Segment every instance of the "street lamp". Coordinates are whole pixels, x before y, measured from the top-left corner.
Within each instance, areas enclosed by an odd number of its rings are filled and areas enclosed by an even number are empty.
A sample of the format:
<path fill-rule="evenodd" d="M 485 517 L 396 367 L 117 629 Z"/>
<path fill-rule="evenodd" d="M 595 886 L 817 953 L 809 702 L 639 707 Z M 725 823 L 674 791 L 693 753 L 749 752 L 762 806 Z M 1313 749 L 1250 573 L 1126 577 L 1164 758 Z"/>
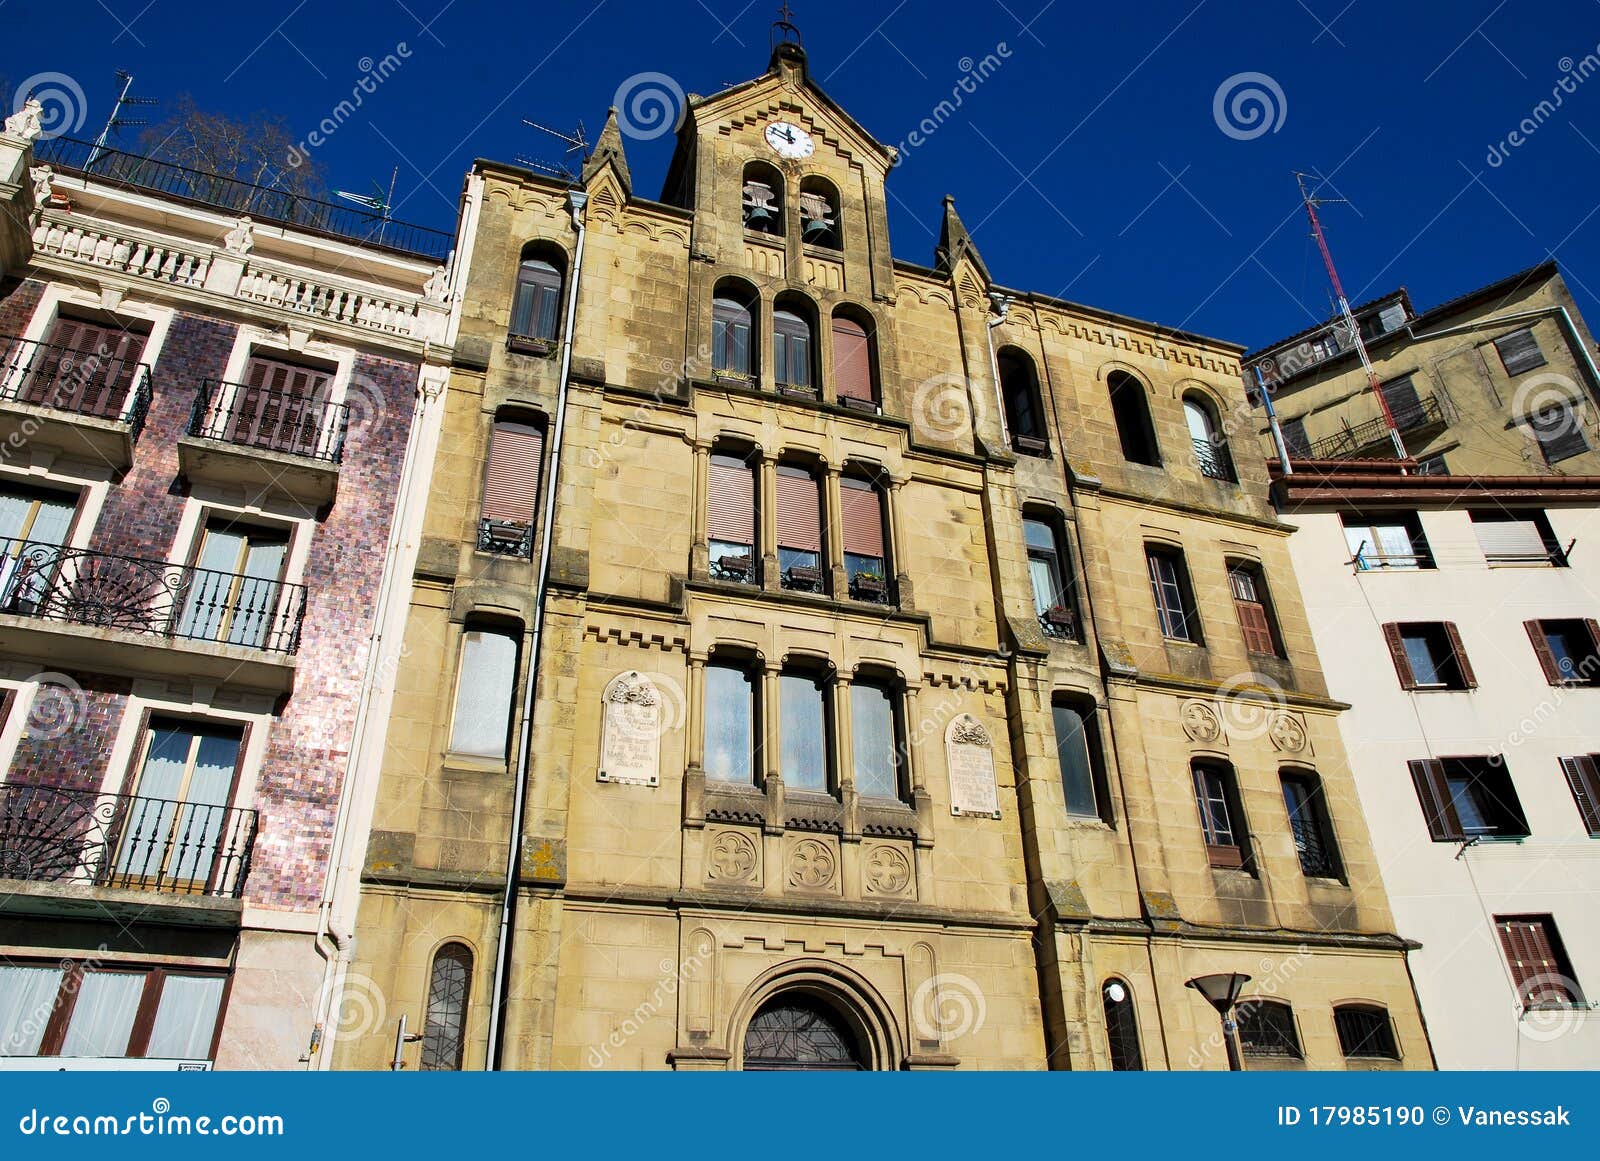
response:
<path fill-rule="evenodd" d="M 1186 985 L 1199 991 L 1216 1010 L 1222 1020 L 1224 1038 L 1230 1071 L 1242 1071 L 1242 1064 L 1236 1038 L 1236 1025 L 1232 1018 L 1232 1012 L 1244 985 L 1252 979 L 1249 975 L 1241 973 L 1217 973 L 1195 977 L 1186 981 Z"/>

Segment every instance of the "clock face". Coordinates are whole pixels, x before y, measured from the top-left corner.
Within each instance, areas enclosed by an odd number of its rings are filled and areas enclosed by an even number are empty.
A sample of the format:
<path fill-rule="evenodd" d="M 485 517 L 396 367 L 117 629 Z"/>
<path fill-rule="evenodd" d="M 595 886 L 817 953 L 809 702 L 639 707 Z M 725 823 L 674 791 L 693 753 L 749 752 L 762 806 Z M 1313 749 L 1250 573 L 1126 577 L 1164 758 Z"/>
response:
<path fill-rule="evenodd" d="M 800 127 L 787 122 L 775 122 L 768 125 L 765 131 L 765 138 L 770 147 L 782 157 L 793 160 L 809 157 L 813 153 L 815 146 L 811 135 Z"/>

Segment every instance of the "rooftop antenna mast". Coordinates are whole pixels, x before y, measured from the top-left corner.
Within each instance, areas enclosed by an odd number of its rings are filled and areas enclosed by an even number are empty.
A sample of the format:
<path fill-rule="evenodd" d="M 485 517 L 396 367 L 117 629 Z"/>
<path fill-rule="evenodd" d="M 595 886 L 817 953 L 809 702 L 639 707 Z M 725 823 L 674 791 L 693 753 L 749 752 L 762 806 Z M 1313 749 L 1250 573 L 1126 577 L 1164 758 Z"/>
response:
<path fill-rule="evenodd" d="M 1317 243 L 1335 294 L 1340 314 L 1348 327 L 1367 377 L 1370 390 L 1377 399 L 1397 457 L 1403 461 L 1408 456 L 1393 414 L 1383 394 L 1379 379 L 1371 361 L 1358 325 L 1344 291 L 1316 211 L 1317 206 L 1345 200 L 1319 198 L 1307 188 L 1308 173 L 1295 172 L 1296 177 L 1313 235 Z"/>
<path fill-rule="evenodd" d="M 123 70 L 117 70 L 115 74 L 122 85 L 112 111 L 103 128 L 92 147 L 84 168 L 90 170 L 102 154 L 107 151 L 112 136 L 121 128 L 146 126 L 150 122 L 143 118 L 129 118 L 121 116 L 124 107 L 151 107 L 159 103 L 157 98 L 131 96 L 131 87 L 134 79 L 131 74 Z"/>
<path fill-rule="evenodd" d="M 379 216 L 380 220 L 376 241 L 384 245 L 386 228 L 390 221 L 394 202 L 393 197 L 398 175 L 397 165 L 392 172 L 390 185 L 386 194 L 381 184 L 373 183 L 374 194 L 363 194 L 341 190 L 334 190 L 335 195 L 358 205 Z"/>
<path fill-rule="evenodd" d="M 518 162 L 531 168 L 570 183 L 577 183 L 583 164 L 588 160 L 590 148 L 582 120 L 577 122 L 576 130 L 570 134 L 524 118 L 521 123 L 561 141 L 567 145 L 560 163 L 552 163 L 537 159 L 518 156 Z M 573 168 L 568 159 L 574 154 L 578 154 L 577 171 Z"/>

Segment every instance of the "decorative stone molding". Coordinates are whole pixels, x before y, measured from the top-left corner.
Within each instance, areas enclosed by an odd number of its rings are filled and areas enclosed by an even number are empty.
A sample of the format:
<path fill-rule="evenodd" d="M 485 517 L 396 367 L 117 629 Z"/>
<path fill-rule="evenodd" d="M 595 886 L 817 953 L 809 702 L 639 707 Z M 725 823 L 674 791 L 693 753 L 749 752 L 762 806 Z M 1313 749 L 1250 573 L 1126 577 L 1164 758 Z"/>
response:
<path fill-rule="evenodd" d="M 1185 734 L 1193 741 L 1202 742 L 1217 742 L 1222 736 L 1222 727 L 1221 722 L 1214 708 L 1208 703 L 1196 699 L 1184 702 L 1179 712 L 1181 724 Z"/>
<path fill-rule="evenodd" d="M 38 99 L 28 99 L 22 107 L 4 121 L 4 129 L 7 134 L 29 142 L 39 137 L 42 131 L 42 114 L 43 106 Z"/>
<path fill-rule="evenodd" d="M 224 237 L 224 248 L 230 253 L 241 257 L 249 254 L 254 246 L 252 218 L 244 215 Z"/>
<path fill-rule="evenodd" d="M 789 859 L 788 882 L 790 886 L 811 889 L 825 889 L 833 885 L 838 863 L 837 858 L 830 845 L 816 838 L 806 838 L 794 843 L 790 851 Z"/>
<path fill-rule="evenodd" d="M 945 748 L 950 787 L 951 814 L 957 816 L 999 818 L 998 791 L 992 744 L 988 730 L 971 714 L 960 714 L 946 729 Z"/>
<path fill-rule="evenodd" d="M 865 850 L 865 889 L 867 894 L 899 896 L 905 895 L 913 880 L 913 874 L 910 860 L 904 852 L 893 846 L 885 844 L 872 844 Z"/>
<path fill-rule="evenodd" d="M 1281 752 L 1300 753 L 1305 751 L 1309 743 L 1308 735 L 1303 722 L 1296 715 L 1289 713 L 1280 713 L 1274 717 L 1268 729 L 1269 736 L 1275 748 Z"/>
<path fill-rule="evenodd" d="M 708 882 L 723 885 L 748 885 L 758 881 L 759 847 L 751 837 L 743 831 L 731 830 L 712 831 L 706 863 L 706 877 Z"/>

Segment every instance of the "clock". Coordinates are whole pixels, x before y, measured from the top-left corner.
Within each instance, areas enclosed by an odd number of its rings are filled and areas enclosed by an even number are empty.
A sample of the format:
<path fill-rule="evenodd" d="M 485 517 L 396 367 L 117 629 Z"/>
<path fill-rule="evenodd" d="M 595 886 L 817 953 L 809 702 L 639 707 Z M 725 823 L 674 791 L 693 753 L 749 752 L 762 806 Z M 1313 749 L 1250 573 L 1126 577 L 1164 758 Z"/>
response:
<path fill-rule="evenodd" d="M 771 123 L 766 127 L 764 135 L 767 142 L 774 151 L 786 159 L 795 160 L 808 157 L 813 153 L 815 146 L 814 140 L 807 131 L 791 123 L 780 121 Z"/>

